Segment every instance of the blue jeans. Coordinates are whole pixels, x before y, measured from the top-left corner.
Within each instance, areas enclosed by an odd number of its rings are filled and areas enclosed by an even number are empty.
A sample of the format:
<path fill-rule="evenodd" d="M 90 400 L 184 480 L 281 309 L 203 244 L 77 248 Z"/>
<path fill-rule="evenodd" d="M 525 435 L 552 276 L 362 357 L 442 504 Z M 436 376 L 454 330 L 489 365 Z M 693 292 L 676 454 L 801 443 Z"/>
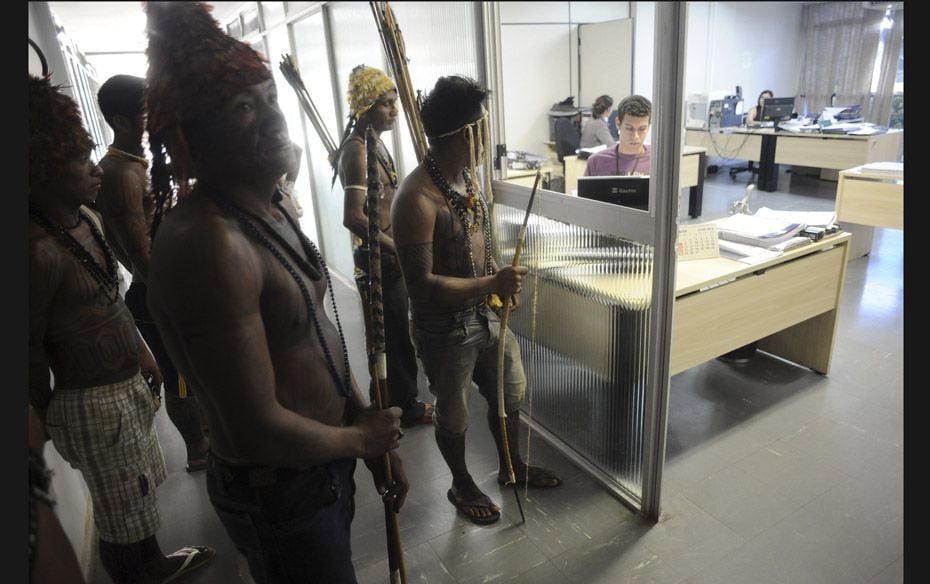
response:
<path fill-rule="evenodd" d="M 351 558 L 350 525 L 354 515 L 354 481 L 355 459 L 345 459 L 301 470 L 227 464 L 211 454 L 207 472 L 207 491 L 211 502 L 236 547 L 247 559 L 251 575 L 257 584 L 357 584 Z"/>
<path fill-rule="evenodd" d="M 500 333 L 500 317 L 493 311 L 482 305 L 451 313 L 414 315 L 414 335 L 429 383 L 430 392 L 436 396 L 434 419 L 436 425 L 449 434 L 461 434 L 467 430 L 468 418 L 468 393 L 474 380 L 481 394 L 492 408 L 497 406 L 497 358 Z M 504 381 L 505 412 L 513 412 L 522 402 L 526 385 L 526 380 L 518 343 L 512 331 L 508 329 L 505 336 Z"/>

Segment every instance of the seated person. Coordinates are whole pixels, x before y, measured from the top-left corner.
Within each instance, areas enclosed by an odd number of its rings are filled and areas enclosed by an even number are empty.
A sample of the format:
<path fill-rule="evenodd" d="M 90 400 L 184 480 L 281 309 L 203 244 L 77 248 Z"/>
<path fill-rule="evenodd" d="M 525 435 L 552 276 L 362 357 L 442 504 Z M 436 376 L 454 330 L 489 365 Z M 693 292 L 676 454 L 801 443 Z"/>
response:
<path fill-rule="evenodd" d="M 764 90 L 759 95 L 757 99 L 757 105 L 751 108 L 747 114 L 746 119 L 746 125 L 761 123 L 762 106 L 764 100 L 774 98 L 773 90 Z"/>
<path fill-rule="evenodd" d="M 651 150 L 643 143 L 651 126 L 651 103 L 645 96 L 633 95 L 622 100 L 617 107 L 617 124 L 620 139 L 614 147 L 606 149 L 591 156 L 587 161 L 584 176 L 651 175 Z"/>
<path fill-rule="evenodd" d="M 580 141 L 580 148 L 590 148 L 601 145 L 611 145 L 616 141 L 611 135 L 607 123 L 607 117 L 613 105 L 613 99 L 608 95 L 601 95 L 595 101 L 592 107 L 592 118 L 583 126 Z"/>

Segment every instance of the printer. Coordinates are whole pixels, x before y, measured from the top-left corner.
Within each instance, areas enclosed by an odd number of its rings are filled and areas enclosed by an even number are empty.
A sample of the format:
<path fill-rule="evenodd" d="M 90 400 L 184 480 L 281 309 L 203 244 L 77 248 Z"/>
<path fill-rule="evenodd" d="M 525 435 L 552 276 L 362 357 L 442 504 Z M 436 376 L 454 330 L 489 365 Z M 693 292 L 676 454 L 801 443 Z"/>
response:
<path fill-rule="evenodd" d="M 720 128 L 740 126 L 742 123 L 743 113 L 742 109 L 743 105 L 743 100 L 741 96 L 737 95 L 727 95 L 720 98 L 710 100 L 708 106 L 708 126 L 711 128 L 719 127 Z"/>

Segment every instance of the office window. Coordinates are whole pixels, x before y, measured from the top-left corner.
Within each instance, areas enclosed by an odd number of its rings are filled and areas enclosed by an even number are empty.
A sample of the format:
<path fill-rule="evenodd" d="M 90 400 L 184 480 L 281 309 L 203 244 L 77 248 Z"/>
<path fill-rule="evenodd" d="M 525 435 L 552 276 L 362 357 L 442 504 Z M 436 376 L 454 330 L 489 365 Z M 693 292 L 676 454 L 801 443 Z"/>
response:
<path fill-rule="evenodd" d="M 261 2 L 260 5 L 262 14 L 263 30 L 266 30 L 284 21 L 285 17 L 285 11 L 284 2 Z"/>
<path fill-rule="evenodd" d="M 254 5 L 242 11 L 241 15 L 242 21 L 243 35 L 247 36 L 260 30 L 260 20 L 258 7 Z"/>
<path fill-rule="evenodd" d="M 903 39 L 898 59 L 897 70 L 893 90 L 893 95 L 891 105 L 891 115 L 889 123 L 889 128 L 904 129 L 904 54 Z"/>
<path fill-rule="evenodd" d="M 238 17 L 237 19 L 231 22 L 227 26 L 227 34 L 232 37 L 238 39 L 242 37 L 242 26 Z"/>

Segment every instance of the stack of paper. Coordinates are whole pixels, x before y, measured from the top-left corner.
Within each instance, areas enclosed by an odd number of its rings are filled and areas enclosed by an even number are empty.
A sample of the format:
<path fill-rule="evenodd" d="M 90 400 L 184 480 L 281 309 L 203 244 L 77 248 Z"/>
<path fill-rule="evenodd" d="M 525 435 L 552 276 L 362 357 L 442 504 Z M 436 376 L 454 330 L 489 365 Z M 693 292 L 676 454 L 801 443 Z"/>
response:
<path fill-rule="evenodd" d="M 801 222 L 768 218 L 763 216 L 742 214 L 736 214 L 717 221 L 719 238 L 727 240 L 770 249 L 796 236 L 797 234 L 807 226 Z"/>
<path fill-rule="evenodd" d="M 904 164 L 897 162 L 872 162 L 861 166 L 861 170 L 865 172 L 896 174 L 903 174 L 904 170 Z"/>
<path fill-rule="evenodd" d="M 836 220 L 836 211 L 795 211 L 775 210 L 765 207 L 763 207 L 756 211 L 755 216 L 760 217 L 788 222 L 802 223 L 808 226 L 822 227 L 826 229 L 832 227 Z"/>

